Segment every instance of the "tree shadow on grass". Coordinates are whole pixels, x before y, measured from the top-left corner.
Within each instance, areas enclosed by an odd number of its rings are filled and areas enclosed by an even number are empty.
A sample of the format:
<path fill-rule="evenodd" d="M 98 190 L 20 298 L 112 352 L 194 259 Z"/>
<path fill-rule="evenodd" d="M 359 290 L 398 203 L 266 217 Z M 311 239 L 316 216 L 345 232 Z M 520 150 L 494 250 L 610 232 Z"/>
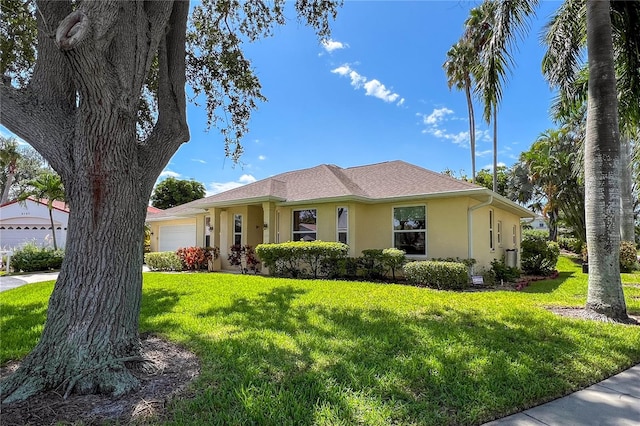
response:
<path fill-rule="evenodd" d="M 581 356 L 581 346 L 575 342 L 575 335 L 588 335 L 588 327 L 576 321 L 568 321 L 532 310 L 518 310 L 497 319 L 468 307 L 432 307 L 406 315 L 380 308 L 337 307 L 321 303 L 305 304 L 297 299 L 307 291 L 289 286 L 275 287 L 252 298 L 236 298 L 230 305 L 193 314 L 236 331 L 213 337 L 194 332 L 187 337 L 202 358 L 203 370 L 193 398 L 176 403 L 172 412 L 175 421 L 214 424 L 275 424 L 352 423 L 478 424 L 565 394 L 588 380 L 565 368 L 558 370 L 557 365 L 575 364 L 577 369 L 590 361 Z M 614 341 L 610 348 L 613 356 L 627 356 L 638 350 Z"/>
<path fill-rule="evenodd" d="M 568 280 L 574 277 L 576 272 L 570 271 L 572 272 L 560 272 L 556 278 L 550 279 L 546 279 L 534 282 L 527 287 L 522 290 L 523 292 L 528 293 L 541 294 L 554 292 L 556 290 Z"/>

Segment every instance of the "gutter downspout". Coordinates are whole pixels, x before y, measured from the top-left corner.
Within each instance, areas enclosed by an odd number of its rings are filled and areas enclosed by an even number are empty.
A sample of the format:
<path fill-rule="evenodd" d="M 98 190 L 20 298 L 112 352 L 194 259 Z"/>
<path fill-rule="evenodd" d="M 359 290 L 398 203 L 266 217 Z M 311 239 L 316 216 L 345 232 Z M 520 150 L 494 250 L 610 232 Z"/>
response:
<path fill-rule="evenodd" d="M 473 258 L 473 227 L 472 212 L 480 208 L 490 205 L 493 201 L 494 198 L 493 195 L 489 195 L 489 199 L 486 201 L 468 208 L 468 258 L 471 259 Z M 472 264 L 471 268 L 472 274 L 474 266 Z"/>

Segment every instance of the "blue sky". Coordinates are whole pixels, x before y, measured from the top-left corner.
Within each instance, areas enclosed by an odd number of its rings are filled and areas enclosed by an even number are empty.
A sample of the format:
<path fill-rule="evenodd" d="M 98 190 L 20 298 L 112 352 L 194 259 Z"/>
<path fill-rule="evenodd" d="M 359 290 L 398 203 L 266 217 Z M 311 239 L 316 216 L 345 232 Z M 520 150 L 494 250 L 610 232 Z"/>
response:
<path fill-rule="evenodd" d="M 465 19 L 476 1 L 346 1 L 332 25 L 332 38 L 321 44 L 312 30 L 298 22 L 292 10 L 288 13 L 289 24 L 276 30 L 274 36 L 247 46 L 246 53 L 252 62 L 269 102 L 260 104 L 250 123 L 250 131 L 244 141 L 245 152 L 238 165 L 225 158 L 222 139 L 214 128 L 207 132 L 204 109 L 191 104 L 187 109 L 192 140 L 180 148 L 161 175 L 201 181 L 211 194 L 287 171 L 324 164 L 347 167 L 393 160 L 402 160 L 439 172 L 448 169 L 469 175 L 471 171 L 466 100 L 463 92 L 448 89 L 442 65 L 447 51 L 461 36 Z M 540 72 L 544 48 L 539 41 L 541 30 L 560 1 L 542 1 L 526 35 L 514 55 L 516 67 L 508 78 L 498 116 L 498 161 L 511 166 L 522 151 L 527 149 L 540 133 L 554 126 L 549 117 L 549 108 L 553 94 Z M 492 161 L 492 135 L 486 123 L 477 118 L 477 168 L 490 168 Z M 481 115 L 481 105 L 476 102 L 476 117 Z"/>

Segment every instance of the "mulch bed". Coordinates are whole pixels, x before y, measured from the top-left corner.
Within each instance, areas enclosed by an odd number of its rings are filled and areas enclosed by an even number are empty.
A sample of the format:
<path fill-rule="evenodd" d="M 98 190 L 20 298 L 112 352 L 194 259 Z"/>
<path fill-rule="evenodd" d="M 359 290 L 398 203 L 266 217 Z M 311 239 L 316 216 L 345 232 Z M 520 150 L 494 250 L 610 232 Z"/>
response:
<path fill-rule="evenodd" d="M 57 425 L 61 424 L 82 425 L 98 425 L 109 423 L 128 424 L 134 422 L 157 421 L 163 417 L 167 403 L 183 392 L 189 383 L 199 375 L 200 368 L 198 360 L 195 355 L 183 348 L 154 336 L 150 335 L 142 338 L 142 356 L 152 361 L 155 368 L 150 372 L 134 372 L 142 384 L 138 390 L 118 398 L 100 395 L 71 395 L 65 400 L 61 392 L 51 391 L 39 394 L 24 401 L 0 405 L 0 422 L 1 426 L 26 425 Z M 19 362 L 12 362 L 0 369 L 0 377 L 5 377 L 18 368 Z"/>

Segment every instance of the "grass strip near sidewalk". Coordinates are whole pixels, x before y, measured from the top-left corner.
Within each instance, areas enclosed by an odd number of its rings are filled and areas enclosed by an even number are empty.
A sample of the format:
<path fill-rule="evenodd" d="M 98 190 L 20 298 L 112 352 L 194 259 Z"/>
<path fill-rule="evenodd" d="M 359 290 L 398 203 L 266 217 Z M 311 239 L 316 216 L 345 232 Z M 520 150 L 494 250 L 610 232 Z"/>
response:
<path fill-rule="evenodd" d="M 306 281 L 226 274 L 145 274 L 141 330 L 158 333 L 191 349 L 202 359 L 202 373 L 185 397 L 172 403 L 166 424 L 395 424 L 478 424 L 569 393 L 640 362 L 640 327 L 601 323 L 563 318 L 545 310 L 543 306 L 584 306 L 587 277 L 569 260 L 561 257 L 559 278 L 535 283 L 520 292 L 505 291 L 455 293 L 398 285 L 335 281 Z M 45 316 L 46 302 L 52 282 L 27 286 L 0 294 L 2 338 L 0 362 L 24 356 L 37 341 Z M 630 313 L 640 313 L 640 289 L 634 286 L 640 275 L 624 274 L 623 278 Z"/>

